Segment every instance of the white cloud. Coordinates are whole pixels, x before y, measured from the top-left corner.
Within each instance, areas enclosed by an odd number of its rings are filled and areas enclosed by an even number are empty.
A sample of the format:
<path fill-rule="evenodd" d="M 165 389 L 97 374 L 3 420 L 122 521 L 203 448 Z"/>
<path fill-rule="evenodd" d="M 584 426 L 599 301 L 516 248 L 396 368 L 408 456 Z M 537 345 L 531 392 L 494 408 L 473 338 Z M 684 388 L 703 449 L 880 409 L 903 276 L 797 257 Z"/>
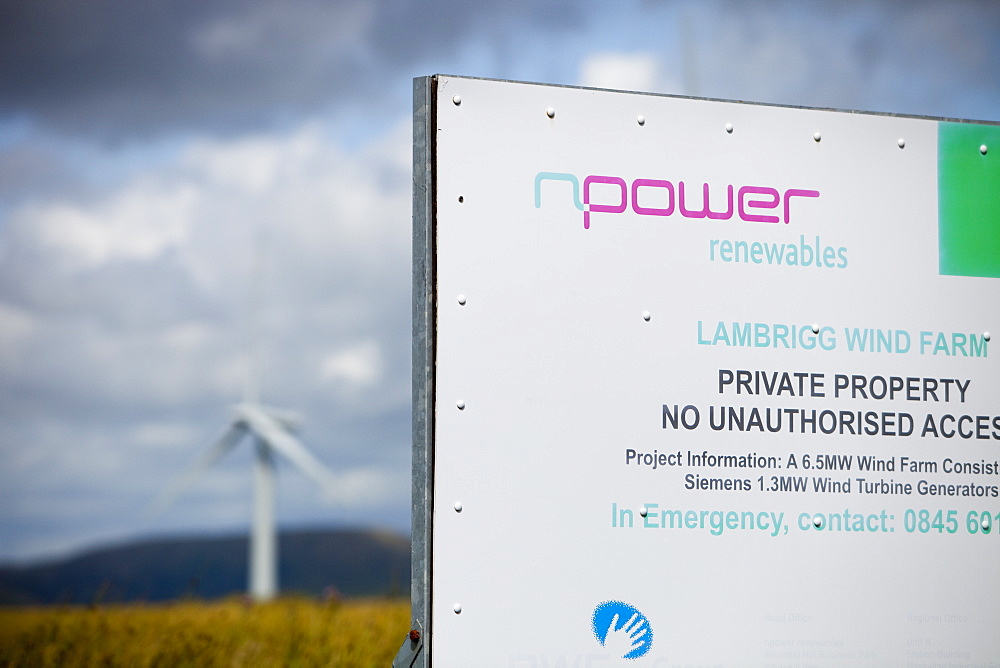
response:
<path fill-rule="evenodd" d="M 361 388 L 370 388 L 380 381 L 382 377 L 384 364 L 378 343 L 373 340 L 369 339 L 329 354 L 321 362 L 319 368 L 319 374 L 322 381 L 335 383 L 341 382 Z"/>
<path fill-rule="evenodd" d="M 581 86 L 638 91 L 656 91 L 660 83 L 660 59 L 653 53 L 634 53 L 603 52 L 590 55 L 581 63 L 579 81 Z"/>
<path fill-rule="evenodd" d="M 189 169 L 221 192 L 234 190 L 246 195 L 258 195 L 266 192 L 273 187 L 281 163 L 291 157 L 301 157 L 288 150 L 287 144 L 276 137 L 262 135 L 223 142 L 202 139 L 191 145 L 185 153 L 183 159 Z"/>
<path fill-rule="evenodd" d="M 57 251 L 71 267 L 89 269 L 114 260 L 148 261 L 170 248 L 179 246 L 187 240 L 192 217 L 200 199 L 197 189 L 184 183 L 166 189 L 156 182 L 141 180 L 93 207 L 62 203 L 28 207 L 15 215 L 15 225 L 35 230 L 40 243 Z"/>
<path fill-rule="evenodd" d="M 215 333 L 211 327 L 205 323 L 193 321 L 172 324 L 163 331 L 160 338 L 164 346 L 179 354 L 194 353 L 202 349 L 210 343 Z"/>
<path fill-rule="evenodd" d="M 36 329 L 36 319 L 25 309 L 9 305 L 0 304 L 0 354 L 28 338 Z"/>
<path fill-rule="evenodd" d="M 158 421 L 141 423 L 132 429 L 129 437 L 131 441 L 141 448 L 151 448 L 155 449 L 189 445 L 197 442 L 200 432 L 189 424 L 184 422 L 172 422 Z"/>
<path fill-rule="evenodd" d="M 312 383 L 336 381 L 368 390 L 385 378 L 386 355 L 371 329 L 407 295 L 409 252 L 408 124 L 400 123 L 360 152 L 348 153 L 338 147 L 320 122 L 308 122 L 288 133 L 224 140 L 198 139 L 170 160 L 155 164 L 103 197 L 27 205 L 13 212 L 6 230 L 10 256 L 20 260 L 8 266 L 7 292 L 17 293 L 18 308 L 0 298 L 0 316 L 13 324 L 2 336 L 9 342 L 31 323 L 35 355 L 18 361 L 18 366 L 35 377 L 45 369 L 59 377 L 48 379 L 68 391 L 86 392 L 113 401 L 179 402 L 228 390 L 230 400 L 239 396 L 248 344 L 254 339 L 265 352 L 265 366 L 274 373 L 263 390 L 273 392 L 295 368 L 326 369 Z M 60 341 L 73 340 L 73 355 Z M 330 354 L 331 339 L 343 350 Z M 352 349 L 350 339 L 367 341 Z"/>

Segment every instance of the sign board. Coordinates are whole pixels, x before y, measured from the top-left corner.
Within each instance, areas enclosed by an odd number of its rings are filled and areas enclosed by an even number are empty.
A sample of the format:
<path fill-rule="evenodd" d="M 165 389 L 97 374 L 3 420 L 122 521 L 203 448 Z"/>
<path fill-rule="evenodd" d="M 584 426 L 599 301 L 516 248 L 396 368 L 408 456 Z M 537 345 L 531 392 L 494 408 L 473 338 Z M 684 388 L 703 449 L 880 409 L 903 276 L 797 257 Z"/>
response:
<path fill-rule="evenodd" d="M 416 80 L 415 188 L 415 413 L 414 624 L 420 627 L 422 665 L 511 667 L 750 665 L 999 665 L 1000 653 L 1000 357 L 989 332 L 1000 335 L 1000 127 L 994 124 L 795 108 L 442 76 Z"/>

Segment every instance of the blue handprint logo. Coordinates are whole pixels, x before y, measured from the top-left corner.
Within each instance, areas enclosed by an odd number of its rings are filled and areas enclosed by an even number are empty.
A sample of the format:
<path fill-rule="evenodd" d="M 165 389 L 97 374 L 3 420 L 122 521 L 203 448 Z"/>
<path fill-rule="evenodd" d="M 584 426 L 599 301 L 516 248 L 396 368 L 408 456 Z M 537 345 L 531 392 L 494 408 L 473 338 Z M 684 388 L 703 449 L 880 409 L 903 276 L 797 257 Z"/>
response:
<path fill-rule="evenodd" d="M 632 606 L 620 601 L 604 601 L 595 608 L 592 619 L 592 627 L 594 635 L 603 646 L 625 659 L 636 659 L 648 653 L 652 645 L 653 633 L 648 618 Z"/>

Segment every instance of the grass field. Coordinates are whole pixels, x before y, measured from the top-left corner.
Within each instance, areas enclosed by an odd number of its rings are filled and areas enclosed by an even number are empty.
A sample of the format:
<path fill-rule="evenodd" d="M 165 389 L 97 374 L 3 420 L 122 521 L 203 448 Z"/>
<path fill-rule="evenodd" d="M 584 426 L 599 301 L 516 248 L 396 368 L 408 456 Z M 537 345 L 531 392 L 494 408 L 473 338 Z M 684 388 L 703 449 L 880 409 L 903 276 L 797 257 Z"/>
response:
<path fill-rule="evenodd" d="M 199 666 L 328 666 L 388 668 L 409 629 L 409 601 L 366 600 L 325 603 L 296 597 L 263 604 L 246 604 L 238 598 L 215 602 L 180 602 L 165 604 L 0 609 L 0 667 L 44 666 L 65 667 L 90 666 L 166 667 Z"/>

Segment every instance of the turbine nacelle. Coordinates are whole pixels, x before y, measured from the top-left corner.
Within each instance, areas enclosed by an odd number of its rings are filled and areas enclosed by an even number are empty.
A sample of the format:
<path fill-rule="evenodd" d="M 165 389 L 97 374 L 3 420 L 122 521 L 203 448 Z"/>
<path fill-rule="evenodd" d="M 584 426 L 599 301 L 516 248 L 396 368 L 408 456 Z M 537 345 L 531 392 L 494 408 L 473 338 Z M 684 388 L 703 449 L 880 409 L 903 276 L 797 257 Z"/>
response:
<path fill-rule="evenodd" d="M 243 421 L 246 410 L 259 410 L 264 412 L 288 431 L 294 433 L 299 431 L 304 420 L 303 416 L 300 412 L 251 402 L 242 402 L 230 406 L 230 412 L 234 422 Z"/>

